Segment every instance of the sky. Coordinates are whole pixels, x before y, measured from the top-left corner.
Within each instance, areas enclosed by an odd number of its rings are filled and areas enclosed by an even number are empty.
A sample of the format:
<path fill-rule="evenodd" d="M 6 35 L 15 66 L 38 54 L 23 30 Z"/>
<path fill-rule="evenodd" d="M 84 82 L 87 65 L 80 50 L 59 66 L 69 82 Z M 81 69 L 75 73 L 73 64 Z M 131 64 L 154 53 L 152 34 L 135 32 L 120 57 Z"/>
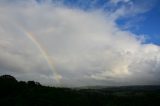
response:
<path fill-rule="evenodd" d="M 160 36 L 160 1 L 158 0 L 0 0 L 0 71 L 0 75 L 9 74 L 14 76 L 19 80 L 27 81 L 29 80 L 33 80 L 45 85 L 54 86 L 63 86 L 67 87 L 82 86 L 115 86 L 138 85 L 160 85 Z"/>

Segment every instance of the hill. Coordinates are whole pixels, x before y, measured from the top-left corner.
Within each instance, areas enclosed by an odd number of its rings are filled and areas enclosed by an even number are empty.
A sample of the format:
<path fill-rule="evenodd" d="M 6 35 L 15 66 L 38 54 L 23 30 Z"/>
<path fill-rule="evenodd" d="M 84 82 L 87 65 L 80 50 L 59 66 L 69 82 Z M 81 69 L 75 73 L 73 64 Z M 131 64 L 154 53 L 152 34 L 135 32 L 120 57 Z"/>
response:
<path fill-rule="evenodd" d="M 135 86 L 115 87 L 107 87 L 109 88 L 104 87 L 95 89 L 89 88 L 85 89 L 67 88 L 58 88 L 54 87 L 42 86 L 40 83 L 32 81 L 25 82 L 21 81 L 17 81 L 13 76 L 7 75 L 2 75 L 4 76 L 0 76 L 0 106 L 160 106 L 160 86 Z"/>

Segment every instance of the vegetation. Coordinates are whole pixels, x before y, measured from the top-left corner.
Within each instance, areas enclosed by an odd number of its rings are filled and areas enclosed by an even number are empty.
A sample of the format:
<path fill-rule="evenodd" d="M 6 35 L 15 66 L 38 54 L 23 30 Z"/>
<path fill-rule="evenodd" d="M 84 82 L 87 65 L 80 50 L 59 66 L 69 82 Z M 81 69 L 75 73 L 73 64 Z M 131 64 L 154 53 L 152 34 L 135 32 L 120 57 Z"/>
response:
<path fill-rule="evenodd" d="M 36 82 L 32 81 L 25 82 L 21 81 L 18 81 L 13 77 L 9 75 L 2 75 L 4 76 L 0 76 L 0 106 L 160 106 L 160 86 L 142 86 L 122 87 L 114 87 L 104 88 L 93 89 L 91 88 L 85 89 L 71 88 L 73 89 L 65 88 L 60 88 L 43 86 Z"/>

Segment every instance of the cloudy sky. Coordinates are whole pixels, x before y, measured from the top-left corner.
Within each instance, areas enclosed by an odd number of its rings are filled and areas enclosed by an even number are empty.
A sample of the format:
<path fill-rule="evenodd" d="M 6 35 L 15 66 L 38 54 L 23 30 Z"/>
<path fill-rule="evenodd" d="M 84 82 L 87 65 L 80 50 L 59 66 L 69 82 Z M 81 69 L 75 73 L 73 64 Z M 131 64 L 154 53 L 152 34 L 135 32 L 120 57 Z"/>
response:
<path fill-rule="evenodd" d="M 13 75 L 19 80 L 34 80 L 46 85 L 59 86 L 90 86 L 101 85 L 108 86 L 112 85 L 116 86 L 123 85 L 137 85 L 156 84 L 160 84 L 160 13 L 159 0 L 0 0 L 0 75 L 7 74 Z"/>

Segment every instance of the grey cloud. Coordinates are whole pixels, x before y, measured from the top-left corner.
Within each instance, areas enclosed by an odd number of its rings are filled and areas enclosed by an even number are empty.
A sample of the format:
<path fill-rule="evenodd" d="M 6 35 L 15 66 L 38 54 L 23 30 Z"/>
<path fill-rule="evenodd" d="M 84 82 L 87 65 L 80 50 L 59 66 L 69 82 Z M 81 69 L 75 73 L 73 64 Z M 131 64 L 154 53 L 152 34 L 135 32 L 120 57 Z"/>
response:
<path fill-rule="evenodd" d="M 140 84 L 158 84 L 159 76 L 160 72 L 159 68 L 160 64 L 160 47 L 156 45 L 152 44 L 143 44 L 143 41 L 134 34 L 128 31 L 123 31 L 118 28 L 114 20 L 111 20 L 112 14 L 108 17 L 101 11 L 94 11 L 90 12 L 77 9 L 70 8 L 62 6 L 52 6 L 46 3 L 42 5 L 34 4 L 35 6 L 26 5 L 26 7 L 18 6 L 15 4 L 10 7 L 9 8 L 6 2 L 0 9 L 3 13 L 0 17 L 0 73 L 4 74 L 6 70 L 10 73 L 14 72 L 14 74 L 18 79 L 25 80 L 34 80 L 39 81 L 45 84 L 58 85 L 54 79 L 54 72 L 49 67 L 44 57 L 33 42 L 26 36 L 26 32 L 31 32 L 43 46 L 49 55 L 50 59 L 54 61 L 55 70 L 62 76 L 62 78 L 59 84 L 62 86 L 66 86 L 99 85 L 115 85 Z"/>

